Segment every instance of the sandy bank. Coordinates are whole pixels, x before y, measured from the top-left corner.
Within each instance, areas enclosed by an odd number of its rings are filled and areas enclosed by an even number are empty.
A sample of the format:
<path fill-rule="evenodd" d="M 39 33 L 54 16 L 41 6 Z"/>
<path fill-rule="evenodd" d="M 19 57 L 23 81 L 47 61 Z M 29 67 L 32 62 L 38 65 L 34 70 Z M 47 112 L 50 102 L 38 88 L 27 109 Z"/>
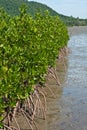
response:
<path fill-rule="evenodd" d="M 87 32 L 87 26 L 74 26 L 72 27 L 68 27 L 68 32 L 70 36 L 77 35 L 85 32 L 86 34 Z"/>

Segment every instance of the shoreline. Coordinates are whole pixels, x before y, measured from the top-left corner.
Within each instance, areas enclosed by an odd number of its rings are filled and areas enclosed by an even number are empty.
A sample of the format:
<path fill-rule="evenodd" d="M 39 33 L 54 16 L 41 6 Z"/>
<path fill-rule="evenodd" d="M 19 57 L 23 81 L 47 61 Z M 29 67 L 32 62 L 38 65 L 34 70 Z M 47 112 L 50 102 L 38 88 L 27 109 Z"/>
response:
<path fill-rule="evenodd" d="M 74 26 L 70 27 L 67 27 L 68 31 L 68 33 L 70 37 L 74 35 L 78 35 L 83 33 L 87 33 L 87 26 Z"/>

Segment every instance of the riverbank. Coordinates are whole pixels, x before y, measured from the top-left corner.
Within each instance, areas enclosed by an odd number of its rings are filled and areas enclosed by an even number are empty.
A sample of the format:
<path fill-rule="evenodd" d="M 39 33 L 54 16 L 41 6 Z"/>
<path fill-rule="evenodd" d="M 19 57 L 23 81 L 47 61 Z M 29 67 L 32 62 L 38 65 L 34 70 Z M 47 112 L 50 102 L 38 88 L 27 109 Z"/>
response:
<path fill-rule="evenodd" d="M 85 32 L 86 34 L 87 32 L 87 26 L 74 26 L 72 27 L 68 27 L 68 32 L 70 36 L 77 35 Z"/>

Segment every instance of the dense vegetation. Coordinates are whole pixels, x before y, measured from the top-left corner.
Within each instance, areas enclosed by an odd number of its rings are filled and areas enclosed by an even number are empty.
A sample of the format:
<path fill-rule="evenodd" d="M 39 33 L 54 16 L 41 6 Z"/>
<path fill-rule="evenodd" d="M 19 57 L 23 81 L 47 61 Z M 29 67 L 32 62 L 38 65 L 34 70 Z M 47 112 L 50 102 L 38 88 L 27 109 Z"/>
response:
<path fill-rule="evenodd" d="M 87 19 L 80 19 L 79 17 L 75 18 L 73 16 L 67 17 L 69 16 L 60 15 L 61 20 L 68 26 L 87 26 Z"/>
<path fill-rule="evenodd" d="M 10 120 L 13 116 L 15 107 L 17 102 L 19 101 L 21 103 L 26 99 L 28 98 L 30 94 L 34 92 L 35 86 L 36 84 L 41 83 L 43 84 L 45 81 L 46 75 L 49 67 L 53 67 L 55 64 L 56 56 L 57 58 L 60 49 L 67 45 L 68 37 L 68 35 L 66 27 L 59 18 L 59 17 L 55 16 L 55 17 L 50 16 L 48 12 L 46 12 L 42 14 L 37 12 L 34 18 L 28 14 L 27 15 L 26 10 L 23 6 L 20 9 L 20 14 L 17 16 L 12 17 L 8 15 L 7 14 L 6 12 L 1 9 L 0 12 L 0 126 L 4 127 L 3 126 L 3 122 L 6 117 L 10 117 L 8 119 Z"/>
<path fill-rule="evenodd" d="M 74 25 L 78 26 L 82 26 L 80 25 L 84 26 L 87 25 L 87 19 L 83 19 L 75 18 L 71 16 L 72 17 L 69 17 L 59 14 L 55 11 L 47 6 L 46 5 L 31 1 L 25 0 L 0 0 L 0 6 L 3 7 L 4 7 L 4 8 L 8 14 L 13 15 L 11 16 L 18 15 L 19 14 L 19 10 L 18 9 L 21 5 L 22 3 L 26 3 L 28 8 L 28 12 L 33 16 L 35 15 L 36 10 L 39 10 L 37 9 L 41 10 L 42 14 L 45 10 L 48 10 L 50 13 L 50 15 L 55 16 L 59 16 L 60 18 L 66 25 L 71 26 L 76 26 Z"/>

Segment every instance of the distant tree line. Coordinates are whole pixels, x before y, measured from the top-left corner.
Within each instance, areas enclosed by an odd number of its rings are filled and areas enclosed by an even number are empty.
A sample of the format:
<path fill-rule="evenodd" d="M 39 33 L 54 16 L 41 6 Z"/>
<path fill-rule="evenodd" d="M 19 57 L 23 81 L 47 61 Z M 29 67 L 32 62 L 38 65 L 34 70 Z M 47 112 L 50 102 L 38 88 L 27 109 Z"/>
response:
<path fill-rule="evenodd" d="M 86 26 L 87 24 L 87 19 L 80 19 L 79 17 L 75 18 L 73 16 L 69 16 L 71 17 L 67 17 L 66 19 L 63 19 L 64 23 L 68 26 Z"/>

